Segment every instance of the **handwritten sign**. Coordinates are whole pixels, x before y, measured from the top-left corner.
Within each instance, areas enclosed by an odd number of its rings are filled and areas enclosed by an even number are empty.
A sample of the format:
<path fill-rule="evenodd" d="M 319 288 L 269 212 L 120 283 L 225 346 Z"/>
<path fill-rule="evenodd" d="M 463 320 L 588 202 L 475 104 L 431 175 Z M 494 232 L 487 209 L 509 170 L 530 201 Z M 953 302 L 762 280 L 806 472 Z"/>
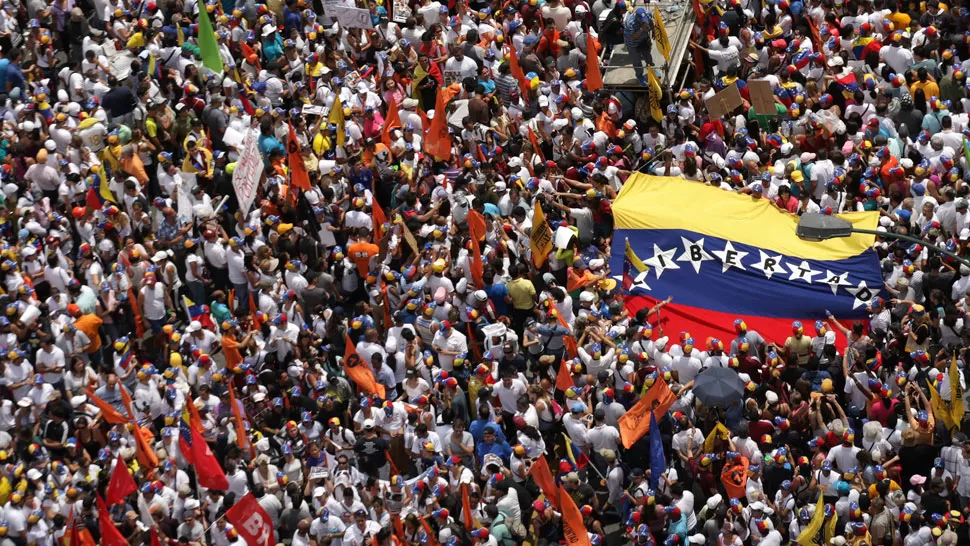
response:
<path fill-rule="evenodd" d="M 749 80 L 748 83 L 749 92 L 752 104 L 756 113 L 760 115 L 775 115 L 776 113 L 774 98 L 770 83 L 765 80 Z"/>
<path fill-rule="evenodd" d="M 743 104 L 742 98 L 736 85 L 728 85 L 726 88 L 720 91 L 712 97 L 706 100 L 706 104 L 711 118 L 722 118 L 732 112 Z"/>
<path fill-rule="evenodd" d="M 354 28 L 373 29 L 373 24 L 370 13 L 367 9 L 353 8 L 345 8 L 339 10 L 335 13 L 330 15 L 335 17 L 342 27 L 347 28 Z"/>
<path fill-rule="evenodd" d="M 239 205 L 239 209 L 243 214 L 247 214 L 255 199 L 259 182 L 264 166 L 257 144 L 257 139 L 253 131 L 249 131 L 244 139 L 241 147 L 242 151 L 234 172 L 232 181 Z"/>

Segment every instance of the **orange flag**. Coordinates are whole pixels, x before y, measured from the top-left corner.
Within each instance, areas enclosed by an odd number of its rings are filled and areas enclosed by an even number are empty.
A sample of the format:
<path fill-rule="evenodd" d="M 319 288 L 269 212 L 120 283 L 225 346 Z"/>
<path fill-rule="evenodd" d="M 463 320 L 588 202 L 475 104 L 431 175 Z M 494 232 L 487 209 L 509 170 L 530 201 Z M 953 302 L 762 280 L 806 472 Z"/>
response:
<path fill-rule="evenodd" d="M 531 126 L 528 129 L 530 142 L 532 145 L 535 153 L 540 157 L 543 162 L 545 161 L 545 157 L 541 149 L 536 136 Z"/>
<path fill-rule="evenodd" d="M 597 45 L 591 33 L 587 32 L 586 45 L 586 79 L 587 89 L 591 92 L 595 92 L 603 87 L 603 81 L 600 69 L 600 63 L 597 51 Z"/>
<path fill-rule="evenodd" d="M 484 289 L 483 270 L 483 258 L 481 253 L 480 242 L 483 237 L 485 237 L 486 227 L 485 220 L 482 214 L 477 211 L 472 210 L 468 212 L 467 218 L 469 229 L 472 249 L 472 255 L 469 263 L 473 279 L 478 289 Z"/>
<path fill-rule="evenodd" d="M 574 335 L 568 334 L 563 337 L 566 353 L 571 358 L 576 358 L 578 355 L 578 343 Z M 560 325 L 565 328 L 571 330 L 569 325 L 558 311 L 556 311 L 555 315 Z"/>
<path fill-rule="evenodd" d="M 235 422 L 236 442 L 237 446 L 242 450 L 251 451 L 244 423 L 244 417 L 238 405 L 234 390 L 235 390 L 231 380 L 229 382 L 229 395 L 231 407 Z"/>
<path fill-rule="evenodd" d="M 382 299 L 384 326 L 385 331 L 393 326 L 393 324 L 390 310 L 390 306 L 387 289 L 387 283 L 383 279 L 379 279 Z"/>
<path fill-rule="evenodd" d="M 151 445 L 150 433 L 145 427 L 135 424 L 133 430 L 133 435 L 135 436 L 137 457 L 140 465 L 148 469 L 153 469 L 157 467 L 159 463 L 157 455 Z"/>
<path fill-rule="evenodd" d="M 119 385 L 120 392 L 123 404 L 125 407 L 128 414 L 129 419 L 133 424 L 135 421 L 135 414 L 132 407 L 132 400 L 131 396 L 123 385 Z"/>
<path fill-rule="evenodd" d="M 392 105 L 392 106 L 388 108 L 389 112 L 387 117 L 384 121 L 384 128 L 382 132 L 382 143 L 390 150 L 392 142 L 391 137 L 393 129 L 402 127 L 402 124 L 397 107 Z"/>
<path fill-rule="evenodd" d="M 394 513 L 391 513 L 392 526 L 394 535 L 398 539 L 403 541 L 405 538 L 405 534 L 402 522 L 399 515 Z"/>
<path fill-rule="evenodd" d="M 443 92 L 439 90 L 436 100 L 435 111 L 435 115 L 431 122 L 430 128 L 427 134 L 425 144 L 425 151 L 430 155 L 439 160 L 445 161 L 451 158 L 451 137 L 446 119 L 447 117 L 446 111 L 447 101 Z"/>
<path fill-rule="evenodd" d="M 258 330 L 262 325 L 263 321 L 260 316 L 254 297 L 253 292 L 249 290 L 248 294 L 249 302 L 249 309 L 252 316 L 252 320 L 254 327 Z"/>
<path fill-rule="evenodd" d="M 241 51 L 244 58 L 250 61 L 255 60 L 254 64 L 259 71 L 261 68 L 258 55 L 255 52 L 250 46 L 243 42 L 241 42 Z M 255 57 L 255 59 L 252 58 Z"/>
<path fill-rule="evenodd" d="M 663 378 L 658 378 L 654 384 L 646 393 L 629 411 L 619 418 L 618 423 L 620 432 L 624 447 L 628 449 L 649 430 L 651 410 L 658 420 L 666 413 L 677 398 L 667 385 Z"/>
<path fill-rule="evenodd" d="M 289 125 L 289 135 L 287 144 L 288 162 L 292 186 L 300 189 L 306 191 L 310 190 L 310 182 L 308 173 L 301 153 L 301 149 L 294 129 L 291 123 Z"/>
<path fill-rule="evenodd" d="M 558 372 L 556 378 L 556 389 L 564 392 L 575 385 L 565 358 L 563 358 Z"/>
<path fill-rule="evenodd" d="M 583 518 L 575 502 L 566 490 L 561 486 L 559 486 L 559 494 L 562 506 L 562 518 L 565 543 L 569 546 L 591 546 L 587 530 L 583 522 Z"/>
<path fill-rule="evenodd" d="M 461 484 L 462 506 L 463 523 L 467 531 L 472 531 L 475 527 L 475 519 L 471 509 L 467 482 Z"/>
<path fill-rule="evenodd" d="M 383 210 L 375 198 L 372 201 L 372 215 L 373 231 L 375 235 L 375 244 L 384 236 L 384 224 L 388 223 L 388 220 Z"/>
<path fill-rule="evenodd" d="M 99 408 L 102 414 L 102 418 L 108 423 L 113 424 L 127 424 L 129 420 L 112 406 L 99 397 L 89 388 L 84 391 L 92 403 Z"/>
<path fill-rule="evenodd" d="M 419 519 L 422 527 L 427 535 L 427 541 L 426 543 L 430 546 L 440 546 L 440 545 L 437 539 L 437 536 L 433 531 L 427 521 L 427 516 L 424 516 Z"/>
<path fill-rule="evenodd" d="M 826 59 L 825 59 L 822 40 L 818 29 L 811 17 L 806 17 L 804 20 L 808 26 L 810 33 L 810 37 L 817 52 L 821 55 L 821 62 L 825 63 Z"/>
<path fill-rule="evenodd" d="M 137 423 L 135 419 L 135 414 L 132 405 L 132 398 L 125 387 L 119 385 L 121 397 L 124 405 L 129 416 L 129 422 L 132 427 L 132 433 L 135 438 L 137 458 L 140 464 L 148 469 L 152 469 L 156 467 L 159 461 L 152 446 L 152 440 L 154 437 L 148 430 Z"/>
<path fill-rule="evenodd" d="M 523 98 L 528 98 L 529 83 L 526 79 L 518 59 L 518 54 L 513 44 L 510 44 L 509 49 L 510 72 L 519 84 L 520 90 Z"/>
<path fill-rule="evenodd" d="M 747 473 L 749 462 L 745 456 L 740 456 L 735 459 L 726 461 L 722 470 L 721 479 L 729 498 L 744 498 L 746 494 Z"/>
<path fill-rule="evenodd" d="M 357 385 L 359 389 L 370 393 L 377 394 L 380 398 L 385 398 L 385 387 L 377 382 L 369 365 L 369 364 L 362 362 L 350 337 L 345 334 L 346 346 L 343 362 L 343 368 L 348 377 Z"/>
<path fill-rule="evenodd" d="M 143 321 L 136 297 L 135 296 L 131 287 L 129 285 L 128 292 L 128 300 L 132 311 L 133 319 L 135 326 L 136 335 L 141 339 L 145 334 L 145 329 Z"/>
<path fill-rule="evenodd" d="M 556 484 L 545 456 L 540 456 L 532 466 L 530 474 L 536 484 L 553 507 L 559 510 L 560 506 L 559 490 L 557 488 Z"/>

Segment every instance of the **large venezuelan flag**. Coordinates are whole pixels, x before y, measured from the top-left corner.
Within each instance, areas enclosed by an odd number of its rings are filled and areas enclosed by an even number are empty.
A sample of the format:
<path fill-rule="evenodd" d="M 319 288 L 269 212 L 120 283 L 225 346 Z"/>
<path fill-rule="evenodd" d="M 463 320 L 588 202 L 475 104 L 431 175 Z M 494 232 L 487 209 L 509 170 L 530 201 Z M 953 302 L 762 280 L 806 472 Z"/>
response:
<path fill-rule="evenodd" d="M 686 330 L 698 342 L 712 336 L 727 344 L 735 337 L 734 321 L 739 318 L 768 340 L 783 343 L 792 332 L 792 321 L 799 320 L 809 329 L 816 319 L 825 319 L 827 309 L 840 319 L 867 318 L 866 305 L 880 294 L 882 279 L 877 254 L 871 248 L 874 236 L 861 234 L 820 242 L 803 241 L 795 236 L 797 217 L 781 211 L 764 198 L 760 200 L 682 179 L 635 174 L 628 179 L 613 206 L 616 227 L 610 266 L 619 281 L 624 271 L 635 276 L 623 299 L 631 313 L 673 296 L 672 303 L 663 307 L 659 321 L 671 338 Z M 878 213 L 853 213 L 840 216 L 862 229 L 876 229 Z M 625 267 L 626 243 L 648 269 Z M 659 322 L 655 314 L 649 322 Z"/>

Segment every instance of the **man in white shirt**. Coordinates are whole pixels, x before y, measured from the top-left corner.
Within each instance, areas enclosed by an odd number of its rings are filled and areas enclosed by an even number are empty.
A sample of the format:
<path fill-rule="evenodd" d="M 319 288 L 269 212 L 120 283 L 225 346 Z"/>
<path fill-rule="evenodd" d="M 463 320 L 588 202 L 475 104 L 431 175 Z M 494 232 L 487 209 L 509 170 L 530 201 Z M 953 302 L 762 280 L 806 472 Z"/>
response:
<path fill-rule="evenodd" d="M 460 74 L 461 78 L 472 78 L 476 77 L 478 69 L 477 63 L 472 59 L 465 56 L 461 46 L 456 45 L 451 47 L 451 57 L 445 62 L 445 73 L 456 73 Z"/>
<path fill-rule="evenodd" d="M 448 320 L 441 322 L 439 329 L 435 334 L 432 343 L 432 347 L 437 351 L 439 363 L 442 369 L 449 372 L 453 371 L 454 365 L 454 359 L 456 355 L 466 353 L 468 349 L 466 336 L 455 329 Z M 515 399 L 525 393 L 525 386 L 522 384 L 522 393 L 512 399 L 512 411 L 514 414 L 515 408 Z M 511 388 L 506 396 L 511 397 L 512 393 L 518 392 L 519 388 Z M 521 382 L 513 378 L 511 385 L 516 385 L 516 381 Z M 495 392 L 499 392 L 497 388 Z"/>

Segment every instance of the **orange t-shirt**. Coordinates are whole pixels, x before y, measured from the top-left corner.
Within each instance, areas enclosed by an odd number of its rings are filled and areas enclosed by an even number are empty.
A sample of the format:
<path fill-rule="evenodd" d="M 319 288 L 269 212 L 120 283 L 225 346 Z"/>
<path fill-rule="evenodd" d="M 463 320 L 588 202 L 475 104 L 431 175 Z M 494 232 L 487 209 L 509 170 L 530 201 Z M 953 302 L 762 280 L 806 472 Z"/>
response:
<path fill-rule="evenodd" d="M 361 241 L 348 246 L 348 253 L 351 260 L 355 262 L 359 274 L 361 278 L 366 278 L 369 271 L 369 261 L 371 257 L 379 253 L 379 247 L 375 244 L 365 241 Z"/>
<path fill-rule="evenodd" d="M 242 355 L 238 348 L 239 344 L 235 338 L 225 334 L 222 338 L 222 346 L 226 364 L 226 368 L 231 370 L 236 367 L 237 364 L 241 364 L 244 360 Z"/>
<path fill-rule="evenodd" d="M 90 348 L 87 352 L 92 354 L 100 349 L 102 345 L 99 330 L 104 321 L 95 314 L 85 314 L 75 320 L 74 324 L 76 328 L 84 333 L 89 339 L 91 343 Z"/>

